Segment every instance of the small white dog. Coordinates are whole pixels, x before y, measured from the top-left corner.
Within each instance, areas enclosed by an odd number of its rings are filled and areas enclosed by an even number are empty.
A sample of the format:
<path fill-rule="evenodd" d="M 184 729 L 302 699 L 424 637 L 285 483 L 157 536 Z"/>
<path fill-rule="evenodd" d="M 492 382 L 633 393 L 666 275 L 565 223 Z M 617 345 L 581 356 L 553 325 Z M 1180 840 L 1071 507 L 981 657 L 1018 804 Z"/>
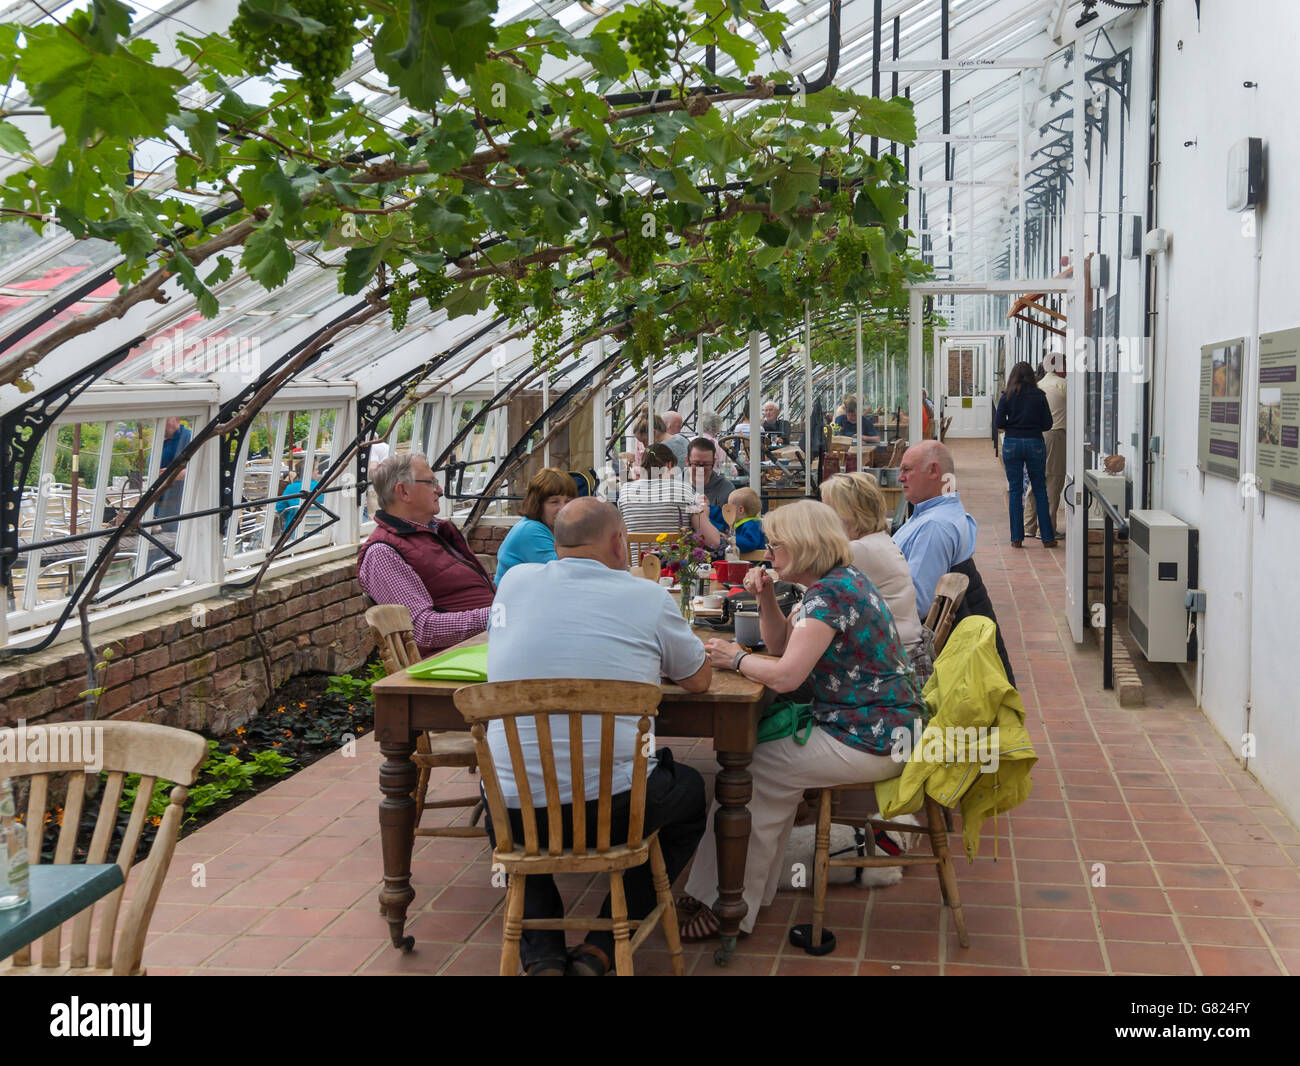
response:
<path fill-rule="evenodd" d="M 814 867 L 816 826 L 811 824 L 793 827 L 784 855 L 781 887 L 785 889 L 797 888 L 811 891 Z M 903 867 L 854 868 L 850 867 L 831 867 L 828 873 L 828 883 L 856 883 L 869 888 L 887 887 L 898 883 L 903 877 Z M 830 856 L 869 855 L 862 827 L 832 823 L 830 830 Z M 919 845 L 922 832 L 909 833 L 881 830 L 877 837 L 876 855 L 905 854 Z M 914 815 L 903 815 L 890 820 L 920 827 L 921 823 Z M 876 820 L 884 820 L 878 811 L 871 817 Z"/>

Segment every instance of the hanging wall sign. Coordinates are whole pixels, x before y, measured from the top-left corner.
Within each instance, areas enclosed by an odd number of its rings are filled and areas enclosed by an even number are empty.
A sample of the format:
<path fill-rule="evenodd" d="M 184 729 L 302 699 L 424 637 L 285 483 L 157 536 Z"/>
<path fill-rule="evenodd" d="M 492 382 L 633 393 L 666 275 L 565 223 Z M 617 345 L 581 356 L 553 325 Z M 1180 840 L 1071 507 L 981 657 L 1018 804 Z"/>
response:
<path fill-rule="evenodd" d="M 1245 338 L 1231 340 L 1201 347 L 1202 360 L 1199 414 L 1198 467 L 1206 473 L 1238 481 L 1241 467 L 1242 378 L 1241 372 Z"/>
<path fill-rule="evenodd" d="M 1297 371 L 1300 366 L 1300 329 L 1295 328 L 1260 335 L 1259 403 L 1257 420 L 1258 450 L 1257 472 L 1262 490 L 1300 500 L 1300 384 Z"/>

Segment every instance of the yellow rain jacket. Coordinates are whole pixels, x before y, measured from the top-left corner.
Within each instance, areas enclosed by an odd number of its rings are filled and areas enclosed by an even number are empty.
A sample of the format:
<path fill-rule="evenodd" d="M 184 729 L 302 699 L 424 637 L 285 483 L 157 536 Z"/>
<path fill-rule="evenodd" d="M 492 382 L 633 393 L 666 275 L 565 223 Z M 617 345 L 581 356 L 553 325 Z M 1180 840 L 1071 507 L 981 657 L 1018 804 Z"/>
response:
<path fill-rule="evenodd" d="M 1015 688 L 1009 683 L 995 647 L 996 623 L 982 616 L 971 616 L 959 623 L 952 632 L 923 691 L 932 716 L 920 737 L 900 738 L 894 750 L 911 741 L 911 753 L 901 777 L 877 783 L 874 789 L 883 817 L 890 818 L 920 810 L 926 793 L 948 808 L 960 803 L 966 856 L 972 860 L 978 852 L 980 827 L 985 819 L 1016 807 L 1028 797 L 1031 789 L 1030 770 L 1037 759 L 1024 724 L 1026 710 Z"/>

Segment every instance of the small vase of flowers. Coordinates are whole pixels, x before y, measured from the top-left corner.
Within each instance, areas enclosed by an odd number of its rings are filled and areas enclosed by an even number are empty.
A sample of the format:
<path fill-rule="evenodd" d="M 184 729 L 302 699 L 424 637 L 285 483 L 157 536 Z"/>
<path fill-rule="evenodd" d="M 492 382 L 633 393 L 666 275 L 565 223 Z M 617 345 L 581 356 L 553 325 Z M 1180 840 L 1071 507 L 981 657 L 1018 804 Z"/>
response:
<path fill-rule="evenodd" d="M 683 615 L 688 621 L 693 619 L 692 600 L 702 573 L 706 572 L 711 563 L 711 556 L 702 539 L 694 530 L 686 530 L 681 533 L 676 541 L 670 542 L 667 534 L 660 534 L 658 539 L 663 545 L 659 553 L 662 561 L 673 568 L 680 586 L 680 608 Z"/>

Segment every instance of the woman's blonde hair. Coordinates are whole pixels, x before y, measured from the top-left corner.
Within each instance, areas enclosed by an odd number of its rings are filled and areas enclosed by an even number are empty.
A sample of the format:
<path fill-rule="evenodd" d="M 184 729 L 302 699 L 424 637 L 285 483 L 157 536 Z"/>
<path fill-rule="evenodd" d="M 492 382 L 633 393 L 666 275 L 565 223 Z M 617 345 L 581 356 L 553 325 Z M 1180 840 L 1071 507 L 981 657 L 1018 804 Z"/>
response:
<path fill-rule="evenodd" d="M 826 504 L 812 500 L 799 500 L 771 511 L 763 519 L 765 532 L 770 546 L 774 542 L 783 546 L 790 556 L 790 568 L 795 572 L 823 576 L 836 566 L 849 565 L 852 561 L 848 538 L 836 513 Z"/>
<path fill-rule="evenodd" d="M 848 526 L 850 539 L 856 539 L 885 530 L 887 526 L 887 506 L 876 479 L 861 472 L 834 475 L 821 485 L 822 500 L 832 508 Z"/>

